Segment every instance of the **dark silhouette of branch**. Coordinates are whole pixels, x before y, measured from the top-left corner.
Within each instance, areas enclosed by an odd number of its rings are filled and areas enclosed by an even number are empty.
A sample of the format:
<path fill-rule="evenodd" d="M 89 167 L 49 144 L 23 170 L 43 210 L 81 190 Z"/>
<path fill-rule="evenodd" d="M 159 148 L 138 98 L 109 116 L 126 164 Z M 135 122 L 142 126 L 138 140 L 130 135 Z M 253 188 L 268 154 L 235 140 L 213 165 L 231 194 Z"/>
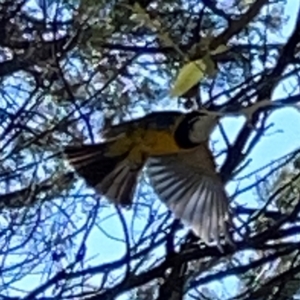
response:
<path fill-rule="evenodd" d="M 267 71 L 264 77 L 263 75 L 258 85 L 259 87 L 257 93 L 257 102 L 267 99 L 270 99 L 272 92 L 277 85 L 280 79 L 280 75 L 283 73 L 287 66 L 292 60 L 294 56 L 295 49 L 299 41 L 300 35 L 300 22 L 297 22 L 293 32 L 285 46 L 283 48 L 277 61 L 276 65 L 273 69 L 268 75 Z M 253 132 L 253 127 L 246 123 L 243 128 L 238 135 L 235 141 L 231 147 L 227 151 L 227 157 L 221 169 L 221 173 L 225 182 L 229 179 L 232 173 L 240 162 L 242 161 L 237 158 L 242 157 L 241 156 L 246 143 L 248 142 L 250 136 Z M 258 122 L 260 113 L 258 110 L 253 116 L 252 123 L 254 127 Z M 258 132 L 257 134 L 261 135 L 263 132 Z M 259 1 L 255 2 L 258 3 Z"/>

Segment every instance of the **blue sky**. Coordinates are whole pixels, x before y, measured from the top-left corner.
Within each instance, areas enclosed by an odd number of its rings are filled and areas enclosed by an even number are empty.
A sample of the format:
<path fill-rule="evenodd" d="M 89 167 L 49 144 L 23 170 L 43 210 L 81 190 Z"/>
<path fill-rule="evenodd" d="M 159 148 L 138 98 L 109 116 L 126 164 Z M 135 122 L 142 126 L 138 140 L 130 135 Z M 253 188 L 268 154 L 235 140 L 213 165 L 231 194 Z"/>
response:
<path fill-rule="evenodd" d="M 270 131 L 271 134 L 266 135 L 255 148 L 251 155 L 252 161 L 243 174 L 244 175 L 290 152 L 295 149 L 300 147 L 300 115 L 295 109 L 287 108 L 274 112 L 269 119 L 269 123 L 275 123 L 274 127 Z M 97 265 L 101 263 L 113 261 L 120 258 L 124 254 L 125 248 L 121 242 L 113 241 L 95 228 L 90 234 L 87 247 L 88 248 L 87 259 L 96 256 L 89 264 L 92 265 Z M 102 229 L 108 231 L 113 236 L 117 236 L 122 237 L 122 227 L 119 221 L 115 218 L 108 218 L 108 216 L 114 212 L 114 208 L 110 207 L 102 211 L 102 218 L 107 218 L 107 221 L 101 223 Z M 277 42 L 284 42 L 291 32 L 293 28 L 295 21 L 296 4 L 299 5 L 296 0 L 288 0 L 286 7 L 286 15 L 290 15 L 290 20 L 282 31 L 282 39 L 275 38 Z M 244 118 L 227 118 L 222 121 L 232 140 L 244 122 Z M 18 286 L 22 288 L 32 289 L 39 284 L 37 279 L 41 275 L 37 275 L 20 281 Z M 281 98 L 286 96 L 287 90 L 291 90 L 292 83 L 289 81 L 284 85 L 278 86 L 273 96 L 274 99 Z M 253 200 L 253 191 L 249 191 L 239 197 L 239 202 L 246 203 L 250 206 L 257 205 Z M 235 287 L 236 281 L 232 278 L 226 281 L 226 289 L 230 290 Z M 237 184 L 233 182 L 228 185 L 228 190 L 229 194 L 233 193 Z M 133 214 L 131 210 L 123 213 L 129 221 Z M 163 206 L 159 206 L 159 202 L 155 202 L 155 205 L 161 213 L 166 210 Z M 219 288 L 224 287 L 221 283 L 213 283 L 213 288 Z M 221 138 L 217 130 L 211 139 L 217 139 Z M 143 225 L 143 219 L 137 220 L 136 228 Z M 244 186 L 250 183 L 256 178 L 252 178 L 242 183 Z M 218 143 L 218 147 L 222 148 L 222 143 Z M 299 90 L 295 90 L 294 93 L 299 93 Z M 148 195 L 150 199 L 154 195 Z M 283 131 L 280 133 L 276 131 Z"/>

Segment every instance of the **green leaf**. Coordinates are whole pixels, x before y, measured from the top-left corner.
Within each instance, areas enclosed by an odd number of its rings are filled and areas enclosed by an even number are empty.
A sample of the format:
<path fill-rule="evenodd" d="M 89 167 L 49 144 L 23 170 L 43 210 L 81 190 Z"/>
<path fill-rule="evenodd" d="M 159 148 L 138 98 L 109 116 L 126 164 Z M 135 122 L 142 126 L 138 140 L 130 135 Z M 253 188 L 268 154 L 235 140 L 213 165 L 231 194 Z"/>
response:
<path fill-rule="evenodd" d="M 205 76 L 205 72 L 207 68 L 207 66 L 203 60 L 199 59 L 200 60 L 193 61 L 188 63 L 183 66 L 181 70 L 180 70 L 176 80 L 175 81 L 173 89 L 171 91 L 171 95 L 174 97 L 179 97 L 186 93 L 191 88 L 196 84 Z"/>

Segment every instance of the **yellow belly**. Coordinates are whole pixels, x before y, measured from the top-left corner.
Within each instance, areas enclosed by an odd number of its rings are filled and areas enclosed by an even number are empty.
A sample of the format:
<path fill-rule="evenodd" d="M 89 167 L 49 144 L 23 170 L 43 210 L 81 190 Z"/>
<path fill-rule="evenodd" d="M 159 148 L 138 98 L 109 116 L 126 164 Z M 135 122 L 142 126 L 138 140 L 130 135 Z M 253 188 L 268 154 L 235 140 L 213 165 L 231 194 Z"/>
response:
<path fill-rule="evenodd" d="M 114 156 L 123 154 L 129 152 L 128 158 L 138 163 L 143 162 L 148 156 L 153 155 L 161 155 L 166 154 L 177 153 L 180 149 L 175 142 L 171 131 L 153 130 L 135 130 L 135 131 L 126 135 L 126 136 L 119 139 L 111 146 L 108 152 L 109 156 Z"/>
<path fill-rule="evenodd" d="M 167 131 L 161 131 L 149 130 L 145 132 L 144 133 L 144 134 L 139 136 L 137 141 L 136 146 L 141 147 L 141 149 L 150 155 L 160 155 L 179 152 L 178 151 L 180 150 L 175 141 L 173 136 L 171 132 Z"/>

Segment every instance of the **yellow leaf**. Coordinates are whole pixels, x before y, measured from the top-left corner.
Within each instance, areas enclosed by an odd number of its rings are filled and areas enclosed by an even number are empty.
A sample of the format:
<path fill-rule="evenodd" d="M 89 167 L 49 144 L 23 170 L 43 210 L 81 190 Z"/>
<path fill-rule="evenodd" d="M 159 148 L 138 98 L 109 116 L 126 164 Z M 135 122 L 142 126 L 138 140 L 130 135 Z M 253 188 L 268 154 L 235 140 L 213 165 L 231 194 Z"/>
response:
<path fill-rule="evenodd" d="M 248 6 L 254 3 L 254 0 L 242 0 L 240 4 L 247 6 Z"/>
<path fill-rule="evenodd" d="M 217 47 L 218 48 L 210 52 L 211 55 L 214 55 L 219 54 L 225 52 L 229 49 L 229 47 L 223 44 L 221 45 L 220 45 Z"/>
<path fill-rule="evenodd" d="M 201 58 L 200 60 L 193 61 L 188 63 L 183 66 L 178 75 L 173 88 L 171 91 L 171 95 L 174 97 L 179 97 L 183 95 L 188 91 L 204 77 L 207 66 L 206 65 Z"/>

